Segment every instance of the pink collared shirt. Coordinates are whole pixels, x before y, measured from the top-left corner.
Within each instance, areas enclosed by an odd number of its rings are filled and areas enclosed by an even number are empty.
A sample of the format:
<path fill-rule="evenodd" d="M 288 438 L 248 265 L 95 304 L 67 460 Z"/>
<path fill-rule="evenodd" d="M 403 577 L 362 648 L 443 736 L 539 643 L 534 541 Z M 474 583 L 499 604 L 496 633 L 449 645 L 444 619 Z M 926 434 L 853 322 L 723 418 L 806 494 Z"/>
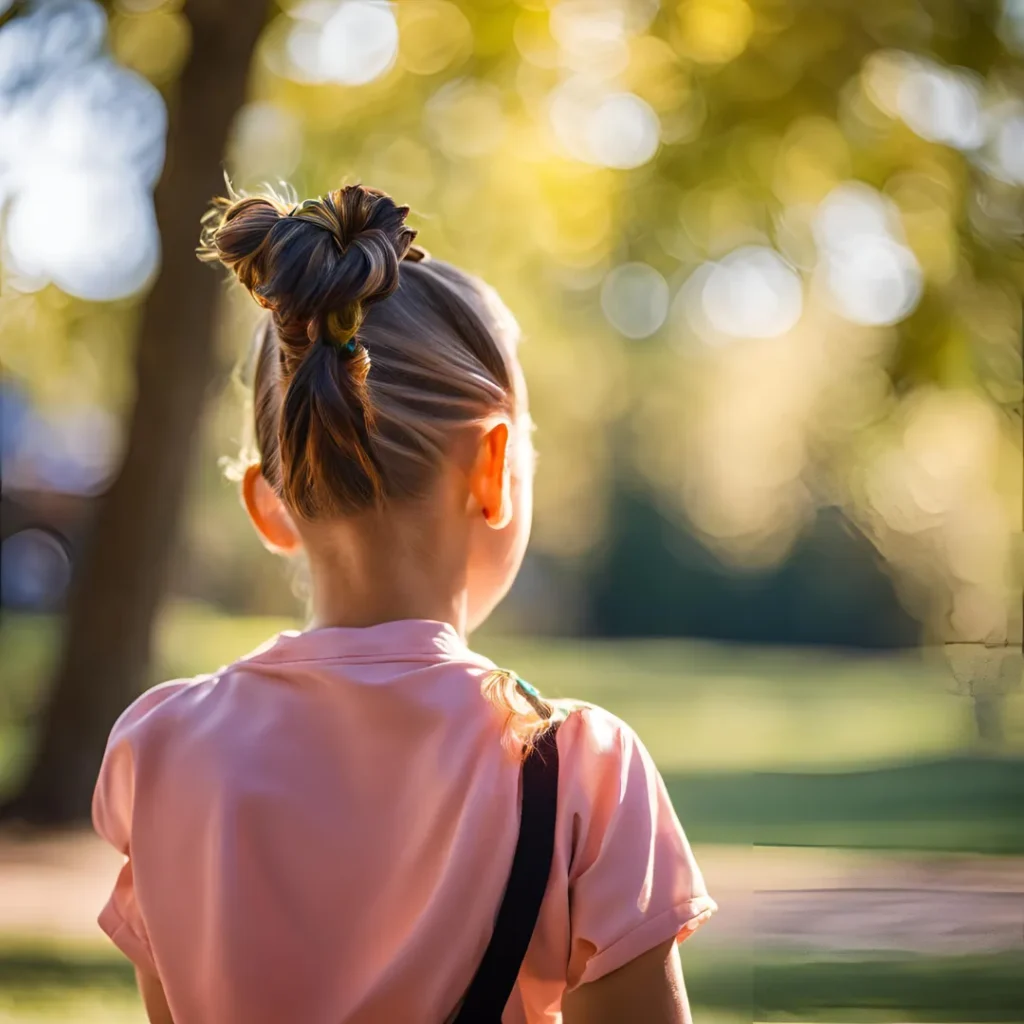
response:
<path fill-rule="evenodd" d="M 164 684 L 145 693 L 122 715 L 112 732 L 96 788 L 93 813 L 96 830 L 127 857 L 99 924 L 131 961 L 160 976 L 175 1020 L 185 1024 L 438 1024 L 448 1016 L 466 988 L 488 943 L 518 834 L 520 767 L 499 746 L 502 718 L 480 694 L 480 682 L 493 663 L 468 649 L 451 626 L 412 619 L 361 629 L 333 628 L 282 634 L 253 654 L 210 676 Z M 563 991 L 602 976 L 674 936 L 685 937 L 715 910 L 656 767 L 632 729 L 603 709 L 583 704 L 569 714 L 557 734 L 561 768 L 554 863 L 542 910 L 503 1024 L 558 1023 Z"/>

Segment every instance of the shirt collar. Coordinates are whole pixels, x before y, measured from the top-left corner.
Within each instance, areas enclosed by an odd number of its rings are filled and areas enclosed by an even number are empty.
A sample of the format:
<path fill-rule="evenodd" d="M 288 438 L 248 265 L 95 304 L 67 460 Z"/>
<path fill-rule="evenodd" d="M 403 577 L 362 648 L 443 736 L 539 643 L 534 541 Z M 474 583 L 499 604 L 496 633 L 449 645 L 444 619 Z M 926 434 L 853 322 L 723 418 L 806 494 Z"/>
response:
<path fill-rule="evenodd" d="M 336 661 L 418 661 L 439 663 L 458 660 L 476 660 L 454 627 L 448 623 L 422 619 L 405 619 L 362 627 L 325 627 L 304 631 L 290 630 L 282 632 L 245 659 L 278 663 L 327 660 Z"/>

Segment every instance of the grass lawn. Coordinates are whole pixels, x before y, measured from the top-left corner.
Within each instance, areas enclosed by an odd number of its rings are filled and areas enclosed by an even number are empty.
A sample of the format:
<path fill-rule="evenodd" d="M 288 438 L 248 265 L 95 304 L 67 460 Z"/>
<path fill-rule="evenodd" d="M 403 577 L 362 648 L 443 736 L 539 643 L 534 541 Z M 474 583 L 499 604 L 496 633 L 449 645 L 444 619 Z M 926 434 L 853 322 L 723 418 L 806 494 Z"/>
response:
<path fill-rule="evenodd" d="M 511 667 L 551 696 L 572 696 L 604 705 L 635 726 L 662 770 L 687 831 L 697 842 L 907 848 L 1005 853 L 1024 852 L 1024 759 L 1012 756 L 1012 742 L 999 756 L 970 754 L 973 731 L 971 702 L 955 693 L 943 662 L 917 654 L 867 655 L 740 648 L 680 641 L 512 640 L 483 636 L 478 646 L 499 664 Z M 209 672 L 252 649 L 291 622 L 226 616 L 200 606 L 174 606 L 160 624 L 158 665 L 152 681 Z M 11 784 L 30 738 L 24 724 L 56 650 L 55 623 L 46 619 L 9 617 L 0 628 L 0 656 L 5 684 L 0 693 L 0 790 Z M 1024 731 L 1024 695 L 1013 695 L 1004 712 L 1011 738 Z"/>
<path fill-rule="evenodd" d="M 978 852 L 992 854 L 1020 854 L 1024 849 L 1024 760 L 955 756 L 943 759 L 839 773 L 782 773 L 778 772 L 666 773 L 666 783 L 680 818 L 702 843 L 749 843 L 765 846 L 805 846 Z"/>
<path fill-rule="evenodd" d="M 862 767 L 888 761 L 940 757 L 961 751 L 973 736 L 970 701 L 951 693 L 951 681 L 943 663 L 917 654 L 867 655 L 759 649 L 669 640 L 603 641 L 507 639 L 481 636 L 476 645 L 499 664 L 512 668 L 551 696 L 570 696 L 601 704 L 628 720 L 643 738 L 663 771 L 813 770 Z M 209 672 L 256 647 L 280 629 L 296 625 L 286 620 L 228 616 L 200 607 L 179 604 L 166 613 L 159 630 L 157 663 L 151 682 Z M 8 616 L 0 626 L 0 657 L 5 682 L 0 694 L 0 726 L 13 730 L 33 705 L 56 653 L 57 623 L 43 618 Z M 1008 709 L 1015 720 L 1017 706 Z"/>

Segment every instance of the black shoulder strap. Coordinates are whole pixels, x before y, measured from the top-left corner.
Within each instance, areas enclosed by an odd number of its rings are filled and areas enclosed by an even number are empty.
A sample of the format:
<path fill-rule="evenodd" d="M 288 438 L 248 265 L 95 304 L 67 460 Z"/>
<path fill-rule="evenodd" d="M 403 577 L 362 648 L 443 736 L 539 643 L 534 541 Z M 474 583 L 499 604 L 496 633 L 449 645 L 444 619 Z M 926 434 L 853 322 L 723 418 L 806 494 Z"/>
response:
<path fill-rule="evenodd" d="M 497 917 L 491 940 L 454 1020 L 454 1024 L 500 1024 L 501 1016 L 514 986 L 537 920 L 549 878 L 554 850 L 559 765 L 556 738 L 558 723 L 554 722 L 539 739 L 523 763 L 521 819 L 518 840 L 506 889 Z"/>

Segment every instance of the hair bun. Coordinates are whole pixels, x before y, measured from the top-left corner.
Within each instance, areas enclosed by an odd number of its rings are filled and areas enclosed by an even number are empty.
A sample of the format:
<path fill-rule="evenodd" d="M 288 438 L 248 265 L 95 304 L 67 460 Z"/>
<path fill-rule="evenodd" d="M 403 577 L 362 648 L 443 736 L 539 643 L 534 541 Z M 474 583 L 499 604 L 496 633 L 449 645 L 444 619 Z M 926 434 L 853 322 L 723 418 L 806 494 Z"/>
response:
<path fill-rule="evenodd" d="M 336 508 L 336 494 L 345 489 L 363 503 L 380 499 L 384 488 L 372 433 L 374 418 L 367 382 L 371 356 L 357 338 L 367 307 L 389 296 L 399 287 L 399 267 L 403 258 L 423 259 L 422 250 L 411 250 L 416 232 L 404 223 L 409 207 L 399 206 L 384 192 L 354 184 L 296 205 L 272 195 L 218 199 L 204 219 L 198 256 L 228 266 L 259 303 L 271 310 L 276 338 L 276 367 L 283 392 L 278 438 L 281 494 L 293 510 L 310 519 Z M 312 460 L 311 451 L 330 452 L 330 456 Z"/>
<path fill-rule="evenodd" d="M 338 243 L 342 257 L 341 271 L 345 281 L 339 283 L 340 289 L 354 301 L 367 303 L 390 295 L 398 286 L 399 265 L 409 251 L 416 233 L 404 223 L 410 209 L 406 206 L 398 206 L 390 196 L 377 190 L 357 185 L 333 191 L 317 200 L 305 200 L 289 214 L 292 219 L 314 224 L 332 234 Z M 362 259 L 355 259 L 356 254 L 361 254 Z"/>
<path fill-rule="evenodd" d="M 364 308 L 392 294 L 398 286 L 400 263 L 410 252 L 416 232 L 404 223 L 409 207 L 397 205 L 385 192 L 354 184 L 289 207 L 272 195 L 217 200 L 204 221 L 198 256 L 206 261 L 219 261 L 231 268 L 258 302 L 273 311 L 281 339 L 299 349 L 320 335 L 325 340 L 347 345 L 362 322 Z"/>
<path fill-rule="evenodd" d="M 263 268 L 263 257 L 267 240 L 272 230 L 285 214 L 280 201 L 271 196 L 217 197 L 202 220 L 201 239 L 196 255 L 205 262 L 220 262 L 234 271 L 241 283 L 259 300 L 257 293 Z"/>

